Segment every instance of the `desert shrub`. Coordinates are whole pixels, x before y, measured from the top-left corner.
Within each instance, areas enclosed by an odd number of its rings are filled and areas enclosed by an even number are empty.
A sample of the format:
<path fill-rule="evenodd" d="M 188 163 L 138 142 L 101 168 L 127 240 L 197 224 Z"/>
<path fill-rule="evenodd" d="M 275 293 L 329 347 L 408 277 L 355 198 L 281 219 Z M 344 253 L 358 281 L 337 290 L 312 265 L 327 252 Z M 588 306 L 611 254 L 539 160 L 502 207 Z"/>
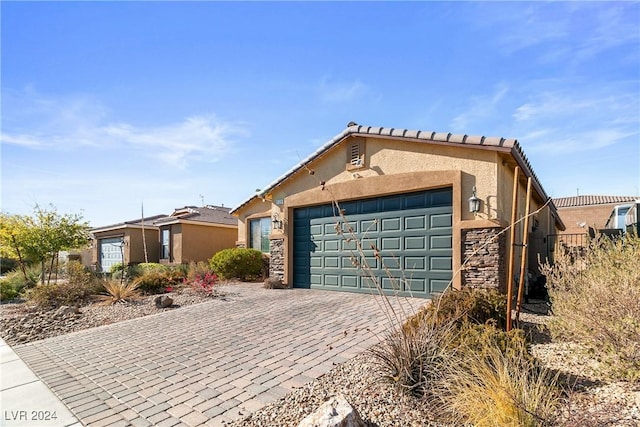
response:
<path fill-rule="evenodd" d="M 523 330 L 519 329 L 513 329 L 507 332 L 496 327 L 494 322 L 490 321 L 484 324 L 464 323 L 458 326 L 458 332 L 450 344 L 457 349 L 462 349 L 466 352 L 481 355 L 492 352 L 496 348 L 500 350 L 505 356 L 517 359 L 527 360 L 533 362 L 534 358 L 530 353 L 529 344 Z"/>
<path fill-rule="evenodd" d="M 32 288 L 39 282 L 41 274 L 41 268 L 37 265 L 32 265 L 25 268 L 27 278 L 20 268 L 15 269 L 8 273 L 2 280 L 11 284 L 11 287 L 15 289 L 18 293 L 22 293 L 24 289 Z"/>
<path fill-rule="evenodd" d="M 448 361 L 452 357 L 453 347 L 451 343 L 455 340 L 456 328 L 453 322 L 435 324 L 429 321 L 423 321 L 411 328 L 400 328 L 396 331 L 387 331 L 386 336 L 379 344 L 369 349 L 371 354 L 381 370 L 381 380 L 390 383 L 400 390 L 416 397 L 424 397 L 440 380 Z"/>
<path fill-rule="evenodd" d="M 449 290 L 424 307 L 405 322 L 404 328 L 414 328 L 428 320 L 436 323 L 453 321 L 459 325 L 466 323 L 482 324 L 491 321 L 500 328 L 506 328 L 506 296 L 494 289 L 481 289 L 465 288 L 461 290 Z"/>
<path fill-rule="evenodd" d="M 190 283 L 197 279 L 197 278 L 201 278 L 208 274 L 213 273 L 212 269 L 208 263 L 203 261 L 197 262 L 191 261 L 188 266 L 186 273 L 186 280 Z"/>
<path fill-rule="evenodd" d="M 613 378 L 640 381 L 640 269 L 637 264 L 640 257 L 640 239 L 637 235 L 627 234 L 623 238 L 613 239 L 602 237 L 593 240 L 586 249 L 584 258 L 572 258 L 560 252 L 557 256 L 553 265 L 545 264 L 542 268 L 547 277 L 547 283 L 553 314 L 548 326 L 553 336 L 557 338 L 573 340 L 581 344 L 600 361 L 600 373 Z"/>
<path fill-rule="evenodd" d="M 137 283 L 131 282 L 124 282 L 116 280 L 109 280 L 103 283 L 104 289 L 104 294 L 99 297 L 104 303 L 113 304 L 121 302 L 126 302 L 138 296 L 139 295 Z"/>
<path fill-rule="evenodd" d="M 262 252 L 254 249 L 236 248 L 223 250 L 215 254 L 210 260 L 210 265 L 213 271 L 222 279 L 231 279 L 235 278 L 244 281 L 250 278 L 260 277 L 263 267 L 263 257 Z"/>
<path fill-rule="evenodd" d="M 432 395 L 439 420 L 451 425 L 472 425 L 476 427 L 529 426 L 549 426 L 556 425 L 554 417 L 560 404 L 560 390 L 557 386 L 557 375 L 539 366 L 519 344 L 506 353 L 495 341 L 490 340 L 481 345 L 482 351 L 476 352 L 477 341 L 471 346 L 461 345 L 445 367 Z M 483 329 L 488 326 L 475 326 Z"/>
<path fill-rule="evenodd" d="M 0 301 L 11 300 L 18 296 L 20 292 L 12 282 L 3 278 L 0 282 Z"/>
<path fill-rule="evenodd" d="M 26 269 L 27 275 L 26 279 L 20 268 L 13 270 L 0 280 L 0 300 L 7 300 L 12 299 L 21 294 L 22 294 L 25 289 L 33 287 L 38 283 L 41 269 L 35 267 L 30 267 Z"/>
<path fill-rule="evenodd" d="M 153 271 L 158 271 L 162 272 L 166 271 L 171 268 L 167 266 L 159 263 L 140 263 L 136 265 L 135 264 L 136 270 L 139 274 L 140 275 Z"/>
<path fill-rule="evenodd" d="M 143 294 L 153 294 L 164 293 L 175 288 L 180 287 L 184 279 L 184 275 L 178 270 L 171 269 L 167 269 L 163 271 L 159 270 L 152 270 L 132 280 L 132 282 Z"/>
<path fill-rule="evenodd" d="M 67 273 L 67 280 L 60 283 L 50 283 L 40 284 L 26 291 L 25 295 L 29 301 L 42 308 L 54 308 L 63 305 L 72 305 L 76 306 L 84 304 L 90 301 L 93 296 L 98 294 L 102 289 L 102 284 L 100 280 L 96 278 L 94 274 L 85 267 L 76 261 L 71 261 L 66 265 Z"/>

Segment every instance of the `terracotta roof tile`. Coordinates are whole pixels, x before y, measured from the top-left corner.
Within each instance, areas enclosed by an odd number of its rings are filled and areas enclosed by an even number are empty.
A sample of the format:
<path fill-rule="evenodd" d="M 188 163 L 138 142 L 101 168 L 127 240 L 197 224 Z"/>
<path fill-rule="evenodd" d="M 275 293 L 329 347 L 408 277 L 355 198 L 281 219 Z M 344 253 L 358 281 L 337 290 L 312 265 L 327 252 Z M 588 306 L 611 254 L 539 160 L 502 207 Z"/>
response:
<path fill-rule="evenodd" d="M 516 139 L 507 139 L 499 137 L 471 136 L 441 132 L 388 128 L 357 125 L 351 121 L 348 127 L 292 168 L 261 191 L 259 195 L 264 195 L 321 154 L 347 137 L 352 135 L 369 136 L 384 136 L 399 139 L 411 139 L 415 140 L 443 142 L 454 145 L 482 146 L 491 149 L 497 149 L 510 152 L 523 169 L 525 174 L 533 177 L 534 187 L 544 201 L 549 198 L 541 185 L 521 147 Z M 235 212 L 258 195 L 251 197 L 235 208 L 230 213 Z"/>
<path fill-rule="evenodd" d="M 553 201 L 557 208 L 564 208 L 582 206 L 586 206 L 606 204 L 616 204 L 630 202 L 640 199 L 640 197 L 632 196 L 619 196 L 597 195 L 583 195 L 581 196 L 575 196 L 558 198 L 554 198 Z"/>

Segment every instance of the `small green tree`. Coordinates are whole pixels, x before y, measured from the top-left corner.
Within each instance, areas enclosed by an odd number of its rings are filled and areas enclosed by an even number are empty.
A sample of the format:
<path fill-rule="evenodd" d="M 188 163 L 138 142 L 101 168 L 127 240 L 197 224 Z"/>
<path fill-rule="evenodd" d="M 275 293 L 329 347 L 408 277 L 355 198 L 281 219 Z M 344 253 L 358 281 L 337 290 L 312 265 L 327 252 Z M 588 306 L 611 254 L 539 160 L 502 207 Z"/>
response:
<path fill-rule="evenodd" d="M 74 214 L 59 214 L 55 208 L 43 209 L 36 205 L 33 216 L 0 214 L 0 250 L 2 255 L 17 258 L 21 269 L 27 279 L 26 266 L 30 263 L 40 263 L 42 267 L 41 283 L 45 282 L 46 263 L 50 262 L 50 272 L 60 251 L 83 247 L 87 244 L 89 236 L 89 224 L 82 220 L 82 216 Z M 50 281 L 50 273 L 47 281 Z"/>

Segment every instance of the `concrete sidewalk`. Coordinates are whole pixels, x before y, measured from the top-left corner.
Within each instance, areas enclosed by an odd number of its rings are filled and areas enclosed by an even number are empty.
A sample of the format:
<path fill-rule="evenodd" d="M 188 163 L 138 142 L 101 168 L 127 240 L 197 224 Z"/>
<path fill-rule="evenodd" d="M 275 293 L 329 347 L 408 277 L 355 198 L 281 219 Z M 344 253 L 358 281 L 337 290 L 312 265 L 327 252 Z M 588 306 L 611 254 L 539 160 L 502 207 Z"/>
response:
<path fill-rule="evenodd" d="M 0 425 L 8 427 L 46 427 L 50 426 L 54 427 L 83 426 L 61 401 L 33 372 L 1 338 L 0 340 Z"/>
<path fill-rule="evenodd" d="M 152 315 L 17 346 L 14 351 L 60 398 L 82 424 L 88 426 L 164 426 L 219 426 L 250 414 L 318 377 L 373 345 L 389 325 L 379 296 L 305 289 L 266 290 L 259 284 L 240 284 L 226 287 L 227 297 Z M 22 399 L 30 392 L 7 387 L 7 410 L 53 410 L 54 406 L 38 399 L 38 408 Z M 391 303 L 406 314 L 425 304 L 426 300 L 390 298 Z M 67 414 L 61 404 L 56 424 L 36 424 L 40 426 L 64 426 L 60 414 Z M 22 375 L 26 386 L 32 381 L 44 387 L 32 373 Z"/>

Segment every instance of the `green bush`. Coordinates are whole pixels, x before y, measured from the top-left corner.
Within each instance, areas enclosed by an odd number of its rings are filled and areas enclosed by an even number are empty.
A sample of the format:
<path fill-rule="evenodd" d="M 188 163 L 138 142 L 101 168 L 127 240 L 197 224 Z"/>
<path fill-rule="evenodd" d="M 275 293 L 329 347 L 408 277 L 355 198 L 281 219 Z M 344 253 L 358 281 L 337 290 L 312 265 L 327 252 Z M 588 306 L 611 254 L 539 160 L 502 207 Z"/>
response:
<path fill-rule="evenodd" d="M 622 238 L 614 239 L 602 237 L 593 240 L 587 248 L 583 257 L 573 257 L 558 250 L 553 265 L 546 264 L 542 266 L 543 273 L 547 276 L 547 284 L 553 315 L 548 325 L 553 337 L 578 342 L 599 361 L 599 369 L 601 374 L 606 377 L 640 382 L 640 269 L 637 264 L 640 257 L 640 238 L 636 235 L 629 233 Z"/>
<path fill-rule="evenodd" d="M 157 270 L 153 269 L 134 279 L 132 282 L 136 289 L 145 294 L 156 294 L 168 292 L 169 289 L 181 287 L 185 277 L 182 272 L 176 269 L 167 269 L 163 270 Z"/>
<path fill-rule="evenodd" d="M 235 248 L 233 249 L 225 249 L 215 254 L 210 260 L 210 265 L 213 271 L 222 279 L 237 279 L 244 281 L 250 278 L 256 278 L 262 276 L 263 264 L 263 253 L 255 249 Z"/>
<path fill-rule="evenodd" d="M 22 294 L 24 290 L 36 286 L 40 279 L 41 271 L 40 266 L 34 265 L 26 268 L 27 279 L 20 268 L 18 268 L 10 272 L 2 279 L 3 287 L 8 294 L 12 292 L 8 289 L 11 289 L 17 293 L 17 295 Z M 9 299 L 3 296 L 2 299 Z"/>
<path fill-rule="evenodd" d="M 506 328 L 506 296 L 493 289 L 480 289 L 466 288 L 462 290 L 449 290 L 419 311 L 405 322 L 404 327 L 409 329 L 415 327 L 423 322 L 425 318 L 438 323 L 453 321 L 459 325 L 467 323 L 482 324 L 490 321 L 500 328 Z"/>
<path fill-rule="evenodd" d="M 18 296 L 20 292 L 11 281 L 4 279 L 0 280 L 0 301 L 11 300 Z"/>

